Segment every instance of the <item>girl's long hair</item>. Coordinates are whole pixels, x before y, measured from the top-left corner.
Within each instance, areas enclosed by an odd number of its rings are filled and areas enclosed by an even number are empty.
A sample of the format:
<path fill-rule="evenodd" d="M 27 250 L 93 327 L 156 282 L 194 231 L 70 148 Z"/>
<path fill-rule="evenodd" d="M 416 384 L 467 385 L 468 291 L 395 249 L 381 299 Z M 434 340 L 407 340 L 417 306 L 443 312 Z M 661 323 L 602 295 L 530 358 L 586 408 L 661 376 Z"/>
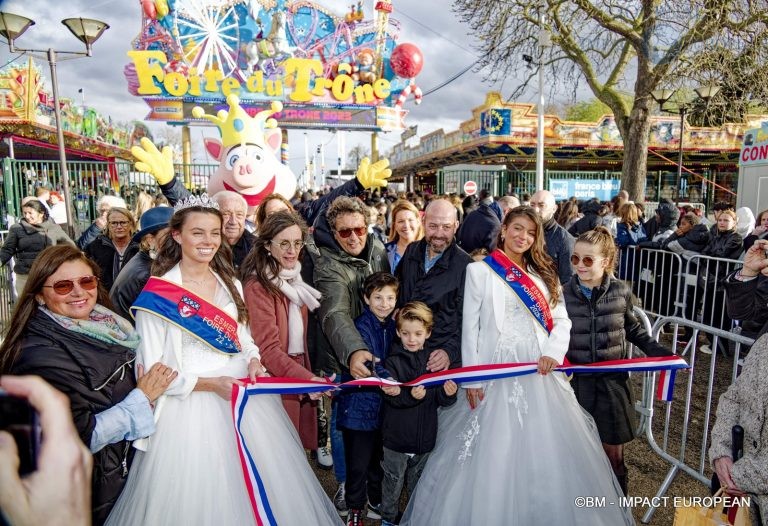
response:
<path fill-rule="evenodd" d="M 181 232 L 188 218 L 194 213 L 199 213 L 215 215 L 219 219 L 220 225 L 224 223 L 221 213 L 216 209 L 211 207 L 193 206 L 175 212 L 169 223 L 170 232 L 166 235 L 162 243 L 158 248 L 158 253 L 152 264 L 151 272 L 153 276 L 162 276 L 182 260 L 182 251 L 181 246 L 172 236 L 172 232 Z M 235 272 L 232 261 L 232 251 L 222 235 L 222 241 L 212 260 L 209 264 L 210 269 L 214 271 L 221 278 L 237 307 L 238 314 L 237 318 L 239 322 L 246 323 L 248 319 L 247 311 L 243 300 L 234 283 Z"/>
<path fill-rule="evenodd" d="M 240 270 L 240 279 L 245 285 L 249 280 L 254 280 L 263 286 L 266 291 L 276 297 L 280 297 L 282 293 L 270 277 L 277 277 L 281 269 L 278 262 L 269 251 L 269 247 L 272 241 L 279 233 L 295 225 L 300 228 L 303 241 L 307 236 L 308 227 L 298 213 L 292 210 L 284 210 L 265 217 L 264 221 L 259 224 L 258 236 L 251 250 L 241 265 Z"/>
<path fill-rule="evenodd" d="M 536 225 L 536 232 L 535 239 L 531 247 L 523 254 L 523 258 L 529 268 L 533 269 L 543 280 L 550 295 L 550 304 L 554 306 L 559 301 L 560 291 L 560 284 L 554 261 L 545 250 L 543 225 L 541 219 L 536 210 L 529 206 L 519 206 L 509 210 L 503 221 L 502 226 L 497 238 L 496 246 L 503 251 L 503 245 L 502 237 L 513 220 L 518 217 L 526 217 Z"/>
<path fill-rule="evenodd" d="M 37 295 L 41 294 L 43 286 L 48 278 L 57 271 L 62 264 L 72 261 L 80 261 L 86 264 L 91 270 L 93 276 L 100 276 L 100 267 L 75 246 L 67 244 L 61 244 L 46 248 L 38 255 L 31 267 L 26 284 L 15 307 L 5 332 L 3 341 L 0 347 L 0 373 L 5 374 L 9 373 L 18 355 L 22 340 L 26 336 L 28 324 L 38 309 Z M 108 292 L 99 281 L 96 302 L 112 310 Z"/>

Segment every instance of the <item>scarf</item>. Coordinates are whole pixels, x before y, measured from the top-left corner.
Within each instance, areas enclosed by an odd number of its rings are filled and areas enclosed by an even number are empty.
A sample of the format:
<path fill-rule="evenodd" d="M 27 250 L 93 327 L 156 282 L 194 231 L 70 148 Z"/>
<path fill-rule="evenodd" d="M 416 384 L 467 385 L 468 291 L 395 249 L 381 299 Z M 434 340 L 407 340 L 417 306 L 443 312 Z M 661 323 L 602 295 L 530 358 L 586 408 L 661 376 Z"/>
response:
<path fill-rule="evenodd" d="M 301 265 L 297 262 L 295 269 L 282 269 L 277 278 L 272 276 L 271 280 L 289 300 L 288 316 L 289 332 L 288 354 L 292 356 L 304 354 L 304 328 L 301 307 L 306 305 L 311 312 L 319 306 L 320 292 L 306 284 L 301 277 Z"/>
<path fill-rule="evenodd" d="M 140 342 L 140 336 L 133 326 L 126 320 L 100 304 L 96 304 L 90 314 L 88 320 L 80 320 L 52 312 L 42 304 L 39 309 L 64 328 L 108 344 L 115 344 L 135 350 Z"/>

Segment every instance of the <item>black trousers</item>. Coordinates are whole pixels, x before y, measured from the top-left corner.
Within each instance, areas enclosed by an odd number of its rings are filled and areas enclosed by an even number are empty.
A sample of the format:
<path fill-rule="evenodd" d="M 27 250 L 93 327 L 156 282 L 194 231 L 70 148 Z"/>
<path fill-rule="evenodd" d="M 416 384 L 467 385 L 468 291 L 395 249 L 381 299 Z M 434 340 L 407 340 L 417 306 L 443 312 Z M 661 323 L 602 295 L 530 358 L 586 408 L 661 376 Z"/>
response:
<path fill-rule="evenodd" d="M 347 506 L 350 510 L 355 509 L 363 509 L 368 501 L 376 505 L 381 504 L 383 471 L 381 465 L 383 450 L 381 430 L 363 431 L 342 429 L 345 453 L 346 471 L 345 489 Z"/>

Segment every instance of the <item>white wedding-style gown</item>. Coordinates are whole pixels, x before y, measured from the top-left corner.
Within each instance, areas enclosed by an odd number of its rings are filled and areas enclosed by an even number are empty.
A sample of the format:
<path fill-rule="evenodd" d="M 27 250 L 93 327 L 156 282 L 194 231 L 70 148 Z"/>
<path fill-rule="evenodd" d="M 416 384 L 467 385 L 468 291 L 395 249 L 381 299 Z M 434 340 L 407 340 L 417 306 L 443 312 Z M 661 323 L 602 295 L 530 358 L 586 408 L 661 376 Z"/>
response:
<path fill-rule="evenodd" d="M 239 459 L 230 403 L 214 393 L 193 391 L 187 398 L 168 396 L 146 452 L 137 451 L 129 475 L 128 482 L 107 521 L 109 525 L 129 526 L 208 525 L 225 526 L 256 524 Z M 241 429 L 265 487 L 267 498 L 278 526 L 337 525 L 342 523 L 333 505 L 310 468 L 298 436 L 285 411 L 278 395 L 251 395 L 242 420 Z M 247 358 L 242 355 L 228 355 L 212 351 L 197 339 L 184 334 L 182 355 L 185 372 L 205 377 L 228 376 L 243 378 L 247 376 Z"/>
<path fill-rule="evenodd" d="M 620 506 L 621 490 L 603 450 L 593 419 L 579 405 L 571 388 L 561 373 L 535 374 L 485 383 L 485 399 L 472 411 L 461 388 L 457 404 L 441 414 L 437 442 L 403 517 L 400 526 L 535 525 L 554 525 L 615 526 L 635 524 L 630 511 Z M 504 328 L 494 354 L 493 363 L 536 362 L 541 355 L 535 334 L 535 321 L 512 291 L 505 287 L 505 313 Z M 605 508 L 577 507 L 577 497 L 605 497 Z"/>

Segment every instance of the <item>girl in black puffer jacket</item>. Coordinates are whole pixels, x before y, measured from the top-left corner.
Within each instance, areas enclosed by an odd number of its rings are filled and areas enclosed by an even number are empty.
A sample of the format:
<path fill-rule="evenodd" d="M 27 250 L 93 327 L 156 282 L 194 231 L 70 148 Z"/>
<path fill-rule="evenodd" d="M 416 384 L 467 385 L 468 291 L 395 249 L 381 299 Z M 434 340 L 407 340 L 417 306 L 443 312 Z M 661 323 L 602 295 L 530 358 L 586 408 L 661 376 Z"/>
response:
<path fill-rule="evenodd" d="M 633 297 L 628 284 L 613 277 L 616 258 L 616 249 L 612 235 L 604 226 L 580 235 L 576 242 L 571 260 L 576 273 L 564 287 L 564 296 L 569 317 L 572 321 L 571 336 L 567 358 L 571 363 L 582 364 L 627 358 L 627 341 L 637 346 L 650 357 L 672 354 L 651 338 L 633 313 Z M 634 439 L 634 411 L 627 373 L 605 373 L 601 374 L 574 374 L 571 384 L 579 402 L 594 418 L 604 448 L 623 491 L 627 494 L 627 472 L 623 457 L 623 444 Z"/>

